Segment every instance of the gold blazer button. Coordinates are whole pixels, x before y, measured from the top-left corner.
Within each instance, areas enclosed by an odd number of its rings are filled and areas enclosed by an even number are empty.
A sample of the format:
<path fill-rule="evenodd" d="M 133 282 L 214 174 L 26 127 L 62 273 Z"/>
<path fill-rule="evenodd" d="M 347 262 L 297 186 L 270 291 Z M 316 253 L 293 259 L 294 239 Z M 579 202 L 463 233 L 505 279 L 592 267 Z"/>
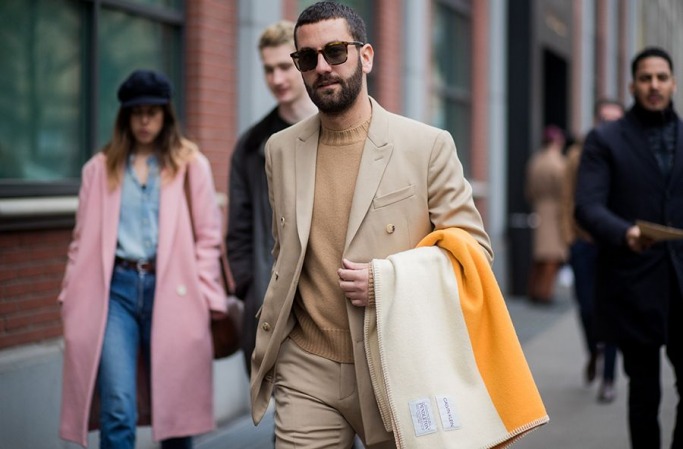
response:
<path fill-rule="evenodd" d="M 271 330 L 271 326 L 268 322 L 264 322 L 262 325 L 262 329 L 266 332 L 269 332 Z"/>
<path fill-rule="evenodd" d="M 388 224 L 386 227 L 386 232 L 390 234 L 392 234 L 395 230 L 396 228 L 394 224 Z"/>

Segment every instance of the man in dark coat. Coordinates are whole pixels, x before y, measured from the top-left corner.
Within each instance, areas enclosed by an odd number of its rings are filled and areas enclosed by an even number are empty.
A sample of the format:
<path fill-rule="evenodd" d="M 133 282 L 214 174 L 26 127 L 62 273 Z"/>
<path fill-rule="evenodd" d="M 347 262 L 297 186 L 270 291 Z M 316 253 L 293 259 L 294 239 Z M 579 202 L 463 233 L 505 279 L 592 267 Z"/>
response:
<path fill-rule="evenodd" d="M 660 448 L 659 408 L 661 393 L 660 380 L 660 349 L 665 344 L 668 358 L 674 369 L 679 397 L 683 378 L 683 305 L 683 240 L 654 241 L 642 232 L 636 221 L 642 220 L 683 229 L 683 125 L 673 108 L 672 97 L 676 87 L 671 58 L 663 49 L 647 48 L 633 58 L 631 69 L 633 78 L 630 87 L 635 103 L 623 119 L 598 126 L 587 137 L 578 173 L 575 215 L 580 224 L 592 235 L 599 247 L 596 300 L 598 326 L 606 341 L 618 344 L 629 381 L 628 414 L 632 448 Z M 683 430 L 681 406 L 679 402 L 672 447 L 683 448 Z"/>
<path fill-rule="evenodd" d="M 232 156 L 229 187 L 229 203 L 227 245 L 227 254 L 236 289 L 235 294 L 246 303 L 241 343 L 248 374 L 251 367 L 251 355 L 253 351 L 257 324 L 256 314 L 262 303 L 272 267 L 272 213 L 268 197 L 268 189 L 265 171 L 265 143 L 271 135 L 317 112 L 306 91 L 303 81 L 290 56 L 295 50 L 293 34 L 294 24 L 288 21 L 280 21 L 266 28 L 260 36 L 259 47 L 266 82 L 278 105 L 259 122 L 245 132 L 239 139 Z"/>

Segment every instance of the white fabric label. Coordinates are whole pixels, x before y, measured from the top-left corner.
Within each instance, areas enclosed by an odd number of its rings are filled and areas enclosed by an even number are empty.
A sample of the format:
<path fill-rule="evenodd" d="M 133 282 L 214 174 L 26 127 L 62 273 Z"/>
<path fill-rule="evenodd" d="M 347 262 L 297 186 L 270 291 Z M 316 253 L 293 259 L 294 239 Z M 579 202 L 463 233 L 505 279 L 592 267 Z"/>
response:
<path fill-rule="evenodd" d="M 416 436 L 420 436 L 433 433 L 437 431 L 435 419 L 430 402 L 428 398 L 420 399 L 409 402 L 409 405 L 414 426 Z"/>
<path fill-rule="evenodd" d="M 462 427 L 460 419 L 458 415 L 454 399 L 450 396 L 435 396 L 437 403 L 443 428 L 447 431 L 456 430 Z"/>

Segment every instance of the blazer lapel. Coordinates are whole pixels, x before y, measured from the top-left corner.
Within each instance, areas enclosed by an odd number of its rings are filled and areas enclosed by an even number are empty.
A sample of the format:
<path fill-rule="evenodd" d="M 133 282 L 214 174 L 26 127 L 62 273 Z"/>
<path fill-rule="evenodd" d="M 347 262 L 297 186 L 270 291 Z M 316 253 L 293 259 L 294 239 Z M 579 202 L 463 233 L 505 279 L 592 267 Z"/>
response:
<path fill-rule="evenodd" d="M 345 244 L 345 251 L 352 241 L 369 209 L 393 150 L 393 145 L 387 141 L 388 131 L 388 113 L 372 99 L 373 115 L 368 133 L 368 137 L 362 155 L 350 212 Z"/>
<path fill-rule="evenodd" d="M 294 178 L 296 185 L 296 220 L 298 233 L 302 248 L 305 248 L 307 243 L 311 225 L 314 197 L 316 170 L 317 149 L 319 137 L 319 120 L 311 120 L 311 127 L 303 131 L 296 143 L 295 158 L 295 171 Z"/>

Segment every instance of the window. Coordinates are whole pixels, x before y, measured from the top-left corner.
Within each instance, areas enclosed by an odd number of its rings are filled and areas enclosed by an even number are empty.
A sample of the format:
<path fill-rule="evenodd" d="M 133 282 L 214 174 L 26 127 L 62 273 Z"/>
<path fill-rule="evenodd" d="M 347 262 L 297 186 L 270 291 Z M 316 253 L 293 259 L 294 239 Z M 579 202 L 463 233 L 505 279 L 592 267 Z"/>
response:
<path fill-rule="evenodd" d="M 3 0 L 0 4 L 0 60 L 4 69 L 0 72 L 0 152 L 0 198 L 73 194 L 77 192 L 81 167 L 90 156 L 109 140 L 118 105 L 115 90 L 128 73 L 139 67 L 164 71 L 174 83 L 176 108 L 181 104 L 181 27 L 183 20 L 180 0 L 140 0 L 130 1 L 106 0 Z"/>
<path fill-rule="evenodd" d="M 83 28 L 78 3 L 41 0 L 26 2 L 22 0 L 5 0 L 0 5 L 0 57 L 3 68 L 0 73 L 0 180 L 48 181 L 75 178 L 84 158 L 82 152 L 73 150 L 84 148 L 83 131 L 84 121 L 81 106 L 83 102 L 81 88 L 83 77 L 82 68 L 83 50 L 80 44 Z"/>
<path fill-rule="evenodd" d="M 471 144 L 470 114 L 471 110 L 471 9 L 468 1 L 439 0 L 434 3 L 432 13 L 432 76 L 431 123 L 438 127 L 448 130 L 453 136 L 458 150 L 459 157 L 464 167 L 465 174 L 469 176 Z"/>

